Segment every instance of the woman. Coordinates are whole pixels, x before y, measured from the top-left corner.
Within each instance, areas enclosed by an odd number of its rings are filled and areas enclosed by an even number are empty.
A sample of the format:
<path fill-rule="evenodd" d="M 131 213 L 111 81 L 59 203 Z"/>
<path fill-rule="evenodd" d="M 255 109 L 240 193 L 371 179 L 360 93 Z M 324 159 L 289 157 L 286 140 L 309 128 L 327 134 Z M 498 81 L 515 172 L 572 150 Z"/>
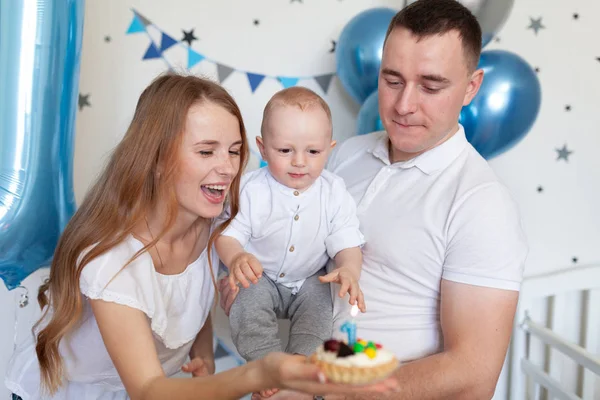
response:
<path fill-rule="evenodd" d="M 142 92 L 131 124 L 124 138 L 116 148 L 106 168 L 68 224 L 58 244 L 51 267 L 49 281 L 39 289 L 38 301 L 45 313 L 34 328 L 37 337 L 19 347 L 12 358 L 6 381 L 8 388 L 23 399 L 192 399 L 196 398 L 235 399 L 247 393 L 270 387 L 289 387 L 309 392 L 344 391 L 340 386 L 318 384 L 319 371 L 291 356 L 273 353 L 264 359 L 214 376 L 214 363 L 210 308 L 214 301 L 214 276 L 219 262 L 212 251 L 214 239 L 231 221 L 214 224 L 227 201 L 232 217 L 237 214 L 240 177 L 249 156 L 245 130 L 239 108 L 227 92 L 217 84 L 195 77 L 169 74 L 156 79 Z M 188 354 L 191 360 L 183 369 L 199 378 L 191 379 L 168 378 L 181 369 Z"/>

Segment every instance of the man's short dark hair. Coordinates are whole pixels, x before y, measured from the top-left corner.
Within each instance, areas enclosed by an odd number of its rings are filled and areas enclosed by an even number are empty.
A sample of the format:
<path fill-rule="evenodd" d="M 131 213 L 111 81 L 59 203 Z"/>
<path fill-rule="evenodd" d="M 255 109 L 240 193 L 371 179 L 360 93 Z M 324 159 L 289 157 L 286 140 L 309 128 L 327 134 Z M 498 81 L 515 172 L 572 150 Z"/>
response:
<path fill-rule="evenodd" d="M 400 27 L 406 28 L 419 39 L 434 35 L 441 35 L 454 30 L 458 32 L 461 39 L 466 62 L 470 73 L 477 68 L 481 51 L 482 39 L 481 27 L 475 16 L 463 5 L 455 0 L 418 0 L 399 11 L 393 18 L 388 28 L 386 36 L 386 41 L 393 29 Z"/>

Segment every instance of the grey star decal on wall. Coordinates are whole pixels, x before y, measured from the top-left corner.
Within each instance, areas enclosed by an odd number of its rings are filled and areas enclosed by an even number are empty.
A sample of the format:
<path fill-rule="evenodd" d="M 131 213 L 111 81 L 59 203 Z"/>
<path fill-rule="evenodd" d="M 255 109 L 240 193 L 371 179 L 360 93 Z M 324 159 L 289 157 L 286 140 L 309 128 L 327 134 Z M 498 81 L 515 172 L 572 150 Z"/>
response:
<path fill-rule="evenodd" d="M 194 34 L 194 29 L 189 30 L 191 31 L 186 31 L 182 29 L 184 36 L 182 40 L 183 41 L 188 43 L 188 46 L 191 46 L 193 41 L 198 39 Z"/>
<path fill-rule="evenodd" d="M 600 62 L 600 57 L 596 57 L 596 60 Z"/>
<path fill-rule="evenodd" d="M 78 104 L 80 112 L 84 107 L 91 107 L 91 103 L 89 101 L 90 94 L 84 94 L 86 95 L 79 94 Z"/>
<path fill-rule="evenodd" d="M 579 15 L 578 13 L 574 13 L 573 15 L 573 19 L 575 19 L 575 20 L 579 19 Z"/>
<path fill-rule="evenodd" d="M 574 264 L 578 263 L 578 258 L 577 257 L 573 257 L 572 260 L 572 261 Z"/>
<path fill-rule="evenodd" d="M 253 22 L 255 26 L 258 26 L 260 23 L 261 22 L 257 19 L 254 19 Z"/>
<path fill-rule="evenodd" d="M 303 0 L 290 0 L 290 3 L 299 2 L 299 3 L 303 3 Z"/>
<path fill-rule="evenodd" d="M 569 156 L 574 152 L 570 150 L 568 150 L 566 143 L 561 149 L 555 149 L 557 153 L 557 157 L 556 161 L 558 161 L 562 159 L 566 161 L 567 163 L 569 160 Z"/>
<path fill-rule="evenodd" d="M 571 105 L 566 105 L 565 107 L 565 111 L 571 111 L 571 107 L 572 109 Z"/>
<path fill-rule="evenodd" d="M 112 39 L 111 38 L 109 35 L 107 35 L 104 37 L 104 41 L 107 43 L 111 42 Z"/>
<path fill-rule="evenodd" d="M 533 29 L 536 35 L 538 34 L 539 30 L 547 28 L 542 24 L 542 17 L 535 19 L 530 17 L 530 25 L 526 28 L 529 29 Z"/>
<path fill-rule="evenodd" d="M 335 40 L 331 40 L 331 44 L 332 46 L 330 50 L 329 49 L 329 53 L 334 53 L 336 49 L 337 42 Z"/>
<path fill-rule="evenodd" d="M 537 189 L 538 192 L 541 193 L 545 190 L 544 189 L 542 186 L 538 186 Z"/>

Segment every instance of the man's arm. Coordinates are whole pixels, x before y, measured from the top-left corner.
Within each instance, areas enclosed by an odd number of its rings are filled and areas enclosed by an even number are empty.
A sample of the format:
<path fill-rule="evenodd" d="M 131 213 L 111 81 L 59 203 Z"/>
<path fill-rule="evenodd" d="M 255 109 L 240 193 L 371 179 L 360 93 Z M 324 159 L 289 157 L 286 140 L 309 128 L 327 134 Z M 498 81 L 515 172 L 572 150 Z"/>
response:
<path fill-rule="evenodd" d="M 442 280 L 441 287 L 441 324 L 444 346 L 442 352 L 425 358 L 402 365 L 395 373 L 400 391 L 386 397 L 380 394 L 374 395 L 361 395 L 342 397 L 326 396 L 326 400 L 333 399 L 359 400 L 392 399 L 396 400 L 405 399 L 489 399 L 493 396 L 509 343 L 519 292 L 471 285 Z"/>

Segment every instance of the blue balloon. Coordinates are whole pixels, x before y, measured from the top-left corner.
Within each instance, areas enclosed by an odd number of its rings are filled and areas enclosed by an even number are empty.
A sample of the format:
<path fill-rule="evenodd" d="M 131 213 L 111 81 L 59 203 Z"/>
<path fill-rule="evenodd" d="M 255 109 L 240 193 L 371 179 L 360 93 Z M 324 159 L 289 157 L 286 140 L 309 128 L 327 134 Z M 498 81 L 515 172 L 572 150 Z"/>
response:
<path fill-rule="evenodd" d="M 367 97 L 360 109 L 357 118 L 357 135 L 361 135 L 366 134 L 384 129 L 379 115 L 378 92 L 377 90 Z"/>
<path fill-rule="evenodd" d="M 32 272 L 50 262 L 60 235 L 75 209 L 72 181 L 73 135 L 77 100 L 84 12 L 84 0 L 30 0 L 22 1 L 0 0 L 0 89 L 0 276 L 9 290 L 14 289 Z"/>
<path fill-rule="evenodd" d="M 394 9 L 384 8 L 374 8 L 365 11 L 352 18 L 343 29 L 337 43 L 336 54 L 337 75 L 346 90 L 358 104 L 362 104 L 371 93 L 376 90 L 378 82 L 378 76 L 380 68 L 385 37 L 389 24 L 396 13 Z"/>
<path fill-rule="evenodd" d="M 489 33 L 483 33 L 482 36 L 482 48 L 483 48 L 489 44 L 493 38 L 493 34 Z"/>
<path fill-rule="evenodd" d="M 483 83 L 478 93 L 469 105 L 465 106 L 461 111 L 459 121 L 464 127 L 467 139 L 485 159 L 490 159 L 506 151 L 522 140 L 531 128 L 537 117 L 541 102 L 541 89 L 539 81 L 535 72 L 523 59 L 516 54 L 501 50 L 491 50 L 482 53 L 479 65 L 484 71 Z"/>

